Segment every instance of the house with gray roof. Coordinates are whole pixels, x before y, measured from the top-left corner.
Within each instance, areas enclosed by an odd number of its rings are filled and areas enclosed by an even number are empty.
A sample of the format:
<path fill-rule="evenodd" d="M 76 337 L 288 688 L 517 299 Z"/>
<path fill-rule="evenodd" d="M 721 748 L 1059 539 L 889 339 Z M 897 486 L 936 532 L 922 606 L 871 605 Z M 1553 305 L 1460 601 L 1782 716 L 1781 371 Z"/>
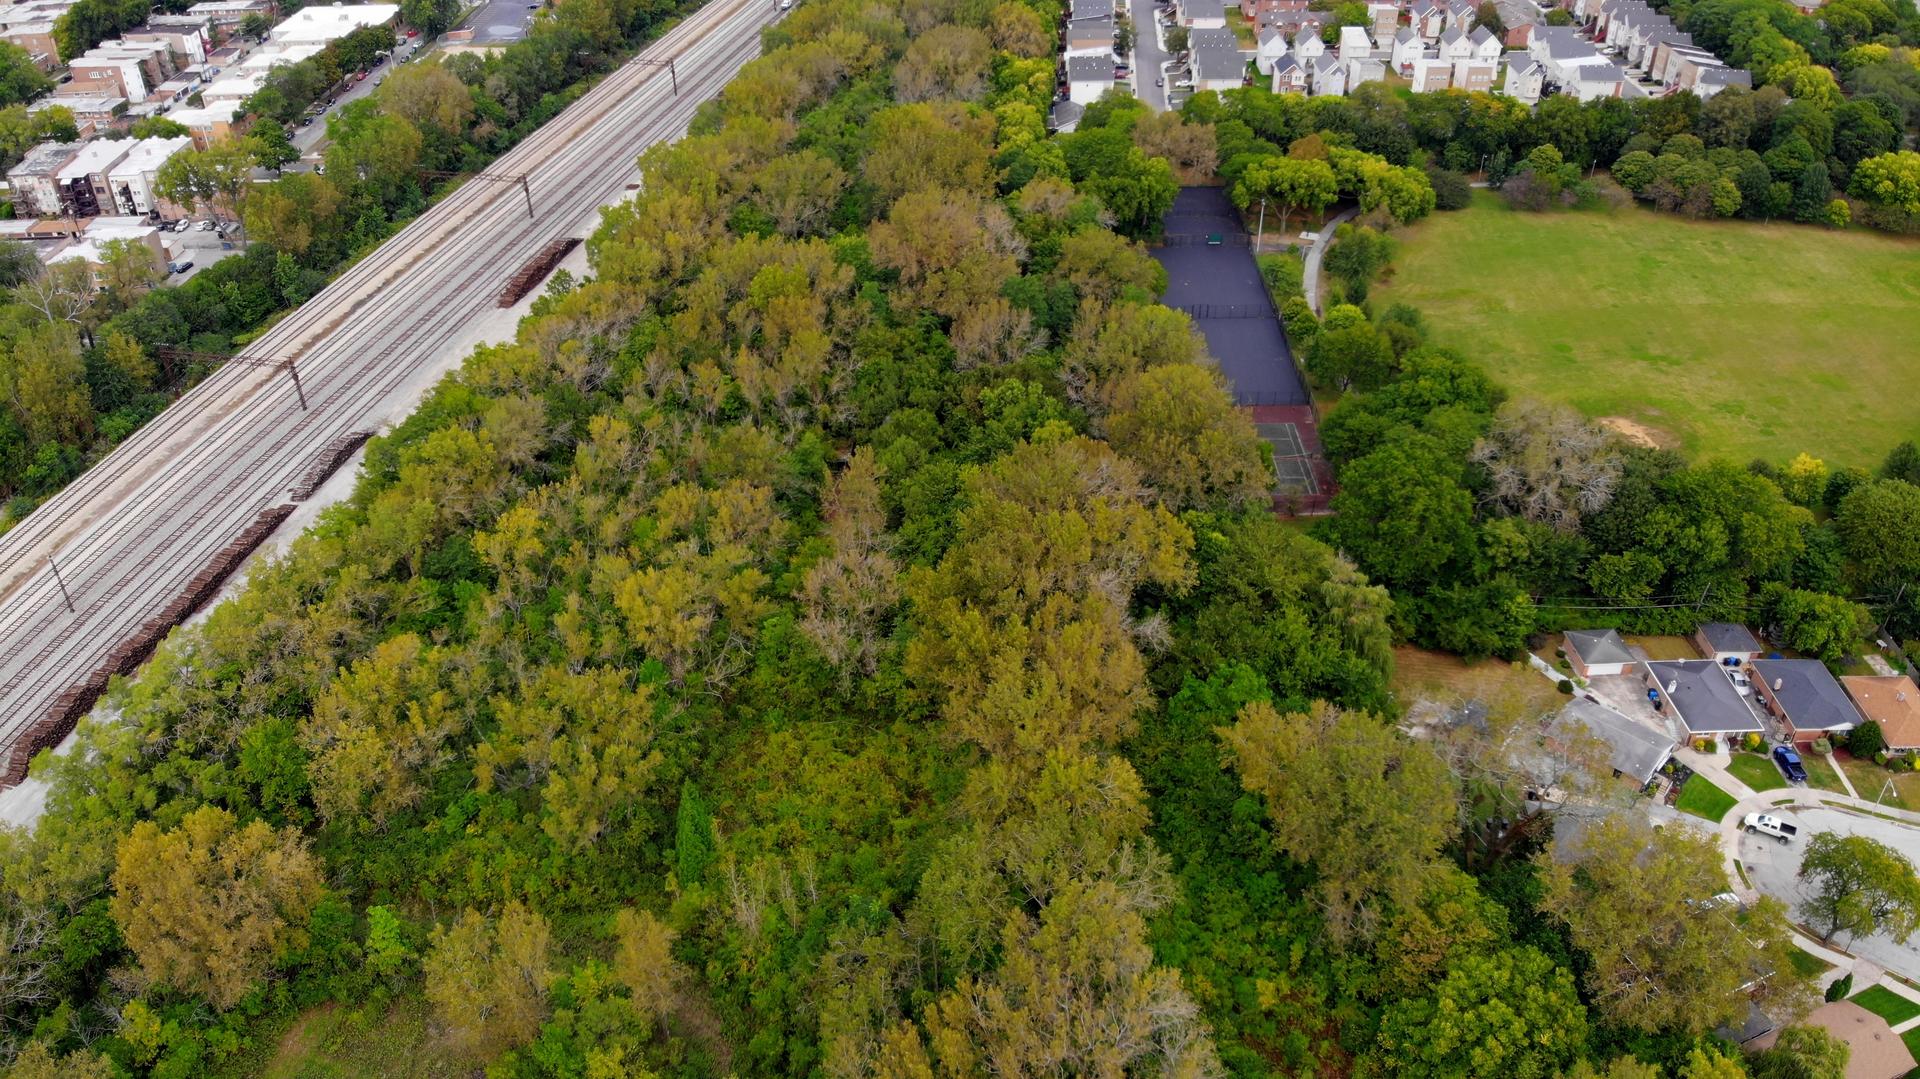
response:
<path fill-rule="evenodd" d="M 1756 636 L 1744 625 L 1719 622 L 1702 623 L 1691 637 L 1692 642 L 1703 657 L 1725 663 L 1734 659 L 1743 664 L 1758 657 L 1762 649 Z"/>
<path fill-rule="evenodd" d="M 1226 21 L 1224 0 L 1177 0 L 1176 7 L 1179 23 L 1191 29 L 1226 29 Z"/>
<path fill-rule="evenodd" d="M 1240 87 L 1244 84 L 1247 56 L 1240 51 L 1238 42 L 1231 30 L 1202 28 L 1191 31 L 1189 37 L 1189 57 L 1195 91 L 1222 91 Z"/>
<path fill-rule="evenodd" d="M 1596 676 L 1620 675 L 1639 662 L 1639 658 L 1627 646 L 1616 630 L 1609 629 L 1600 631 L 1568 630 L 1564 635 L 1564 651 L 1575 673 L 1586 680 Z"/>
<path fill-rule="evenodd" d="M 1070 101 L 1083 106 L 1095 102 L 1115 85 L 1115 64 L 1111 54 L 1104 55 L 1079 55 L 1066 57 L 1065 63 Z"/>
<path fill-rule="evenodd" d="M 1748 666 L 1757 694 L 1769 713 L 1781 721 L 1795 744 L 1806 745 L 1818 739 L 1850 730 L 1862 720 L 1859 711 L 1838 681 L 1821 661 L 1810 659 L 1755 659 Z"/>
<path fill-rule="evenodd" d="M 1651 661 L 1646 664 L 1648 697 L 1657 711 L 1677 717 L 1690 735 L 1717 737 L 1763 731 L 1761 723 L 1719 663 L 1703 660 Z"/>
<path fill-rule="evenodd" d="M 1585 698 L 1574 698 L 1559 712 L 1549 726 L 1549 732 L 1563 737 L 1582 731 L 1608 744 L 1610 765 L 1615 773 L 1644 786 L 1671 755 L 1677 744 L 1667 733 Z"/>

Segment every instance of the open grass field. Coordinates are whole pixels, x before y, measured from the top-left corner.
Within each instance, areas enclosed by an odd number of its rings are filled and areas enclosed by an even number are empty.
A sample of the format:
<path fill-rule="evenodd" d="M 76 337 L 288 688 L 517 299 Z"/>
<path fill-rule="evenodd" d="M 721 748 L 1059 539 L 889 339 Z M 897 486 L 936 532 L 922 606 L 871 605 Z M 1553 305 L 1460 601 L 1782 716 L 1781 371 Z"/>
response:
<path fill-rule="evenodd" d="M 1540 713 L 1557 710 L 1568 700 L 1551 682 L 1525 665 L 1489 659 L 1470 664 L 1453 655 L 1407 646 L 1395 647 L 1393 687 L 1405 704 L 1423 698 L 1445 701 L 1476 699 L 1489 703 L 1509 703 Z"/>
<path fill-rule="evenodd" d="M 1488 192 L 1476 192 L 1472 209 L 1433 216 L 1396 234 L 1402 242 L 1391 279 L 1372 290 L 1374 305 L 1407 302 L 1423 311 L 1433 339 L 1480 359 L 1512 391 L 1571 404 L 1594 418 L 1615 417 L 1697 460 L 1716 457 L 1744 464 L 1756 456 L 1782 463 L 1803 451 L 1839 465 L 1876 466 L 1891 446 L 1920 434 L 1910 403 L 1920 394 L 1920 355 L 1913 330 L 1920 305 L 1920 240 L 1873 233 L 1739 222 L 1700 222 L 1644 209 L 1536 214 L 1512 211 Z"/>
<path fill-rule="evenodd" d="M 1900 809 L 1920 809 L 1920 773 L 1894 773 L 1870 761 L 1864 761 L 1837 752 L 1835 757 L 1841 764 L 1859 796 L 1870 801 L 1878 800 L 1885 806 Z M 1889 779 L 1892 783 L 1891 791 L 1886 790 Z"/>
<path fill-rule="evenodd" d="M 1699 658 L 1699 651 L 1690 638 L 1679 636 L 1626 636 L 1622 639 L 1630 646 L 1637 647 L 1644 651 L 1649 660 L 1690 660 Z"/>
<path fill-rule="evenodd" d="M 1850 998 L 1853 1002 L 1883 1018 L 1891 1025 L 1895 1026 L 1920 1014 L 1920 1004 L 1881 985 L 1874 985 Z"/>
<path fill-rule="evenodd" d="M 1768 757 L 1744 752 L 1734 752 L 1727 770 L 1757 792 L 1788 787 L 1789 783 Z"/>
<path fill-rule="evenodd" d="M 1678 810 L 1715 822 L 1719 821 L 1737 804 L 1737 799 L 1714 784 L 1703 775 L 1696 774 L 1688 778 L 1675 804 Z"/>

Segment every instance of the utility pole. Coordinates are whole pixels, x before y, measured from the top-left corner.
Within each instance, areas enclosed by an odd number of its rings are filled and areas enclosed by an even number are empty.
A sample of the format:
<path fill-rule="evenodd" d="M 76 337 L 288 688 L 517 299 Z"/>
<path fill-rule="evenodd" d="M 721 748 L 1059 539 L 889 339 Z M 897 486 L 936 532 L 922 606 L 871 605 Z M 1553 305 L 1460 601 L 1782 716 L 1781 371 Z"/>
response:
<path fill-rule="evenodd" d="M 155 347 L 155 352 L 167 362 L 175 358 L 218 364 L 235 364 L 243 366 L 284 370 L 290 376 L 302 412 L 310 408 L 294 359 L 290 358 L 280 360 L 239 355 L 230 356 L 161 345 Z"/>
<path fill-rule="evenodd" d="M 665 60 L 650 59 L 635 57 L 632 62 L 634 63 L 656 67 L 665 67 L 669 72 L 674 95 L 678 97 L 679 93 L 677 81 L 676 57 L 670 57 Z"/>
<path fill-rule="evenodd" d="M 1267 198 L 1264 194 L 1261 199 L 1259 221 L 1255 249 L 1256 256 L 1263 250 L 1264 240 L 1264 219 L 1267 203 Z"/>
<path fill-rule="evenodd" d="M 537 218 L 532 200 L 529 177 L 525 174 L 466 173 L 431 170 L 420 170 L 419 175 L 430 178 L 451 179 L 465 178 L 485 182 L 515 184 L 521 187 L 530 221 Z"/>
<path fill-rule="evenodd" d="M 70 614 L 76 613 L 72 599 L 63 577 L 55 560 L 49 555 L 48 562 L 67 608 Z"/>

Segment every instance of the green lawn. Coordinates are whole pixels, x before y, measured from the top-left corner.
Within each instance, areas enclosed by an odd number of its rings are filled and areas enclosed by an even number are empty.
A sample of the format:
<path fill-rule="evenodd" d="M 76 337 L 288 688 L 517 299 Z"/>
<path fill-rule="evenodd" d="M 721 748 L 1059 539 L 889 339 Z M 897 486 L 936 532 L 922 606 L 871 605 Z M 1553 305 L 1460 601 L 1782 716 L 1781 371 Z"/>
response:
<path fill-rule="evenodd" d="M 1903 1033 L 1901 1037 L 1909 1051 L 1916 1059 L 1920 1059 L 1920 1026 L 1916 1026 Z"/>
<path fill-rule="evenodd" d="M 1788 783 L 1769 758 L 1745 752 L 1734 752 L 1728 770 L 1735 776 L 1757 792 L 1787 787 Z"/>
<path fill-rule="evenodd" d="M 1376 308 L 1402 301 L 1422 309 L 1434 340 L 1476 357 L 1513 391 L 1571 403 L 1593 417 L 1619 417 L 1695 458 L 1787 460 L 1803 450 L 1837 465 L 1876 466 L 1890 447 L 1914 435 L 1911 402 L 1920 392 L 1920 363 L 1913 363 L 1915 312 L 1920 309 L 1920 240 L 1790 225 L 1694 221 L 1645 209 L 1537 214 L 1510 211 L 1492 194 L 1477 192 L 1470 210 L 1438 214 L 1396 234 L 1402 241 L 1391 279 L 1372 292 Z"/>
<path fill-rule="evenodd" d="M 1896 1026 L 1905 1021 L 1920 1015 L 1920 1004 L 1881 985 L 1874 985 L 1851 997 L 1853 1002 L 1885 1019 L 1891 1025 Z"/>
<path fill-rule="evenodd" d="M 1831 759 L 1810 751 L 1801 751 L 1802 763 L 1808 774 L 1808 785 L 1813 788 L 1834 793 L 1846 794 L 1846 789 Z"/>
<path fill-rule="evenodd" d="M 1834 967 L 1829 963 L 1817 956 L 1796 947 L 1790 950 L 1789 961 L 1796 971 L 1806 978 L 1816 978 Z"/>
<path fill-rule="evenodd" d="M 1696 774 L 1687 780 L 1676 802 L 1676 808 L 1714 822 L 1721 820 L 1737 803 L 1736 799 L 1703 776 Z"/>

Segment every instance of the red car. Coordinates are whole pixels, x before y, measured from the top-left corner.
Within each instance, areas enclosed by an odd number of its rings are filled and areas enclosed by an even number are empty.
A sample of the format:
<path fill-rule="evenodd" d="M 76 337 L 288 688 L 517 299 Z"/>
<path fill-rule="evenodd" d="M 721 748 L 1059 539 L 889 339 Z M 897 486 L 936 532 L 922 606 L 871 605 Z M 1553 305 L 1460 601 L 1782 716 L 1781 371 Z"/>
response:
<path fill-rule="evenodd" d="M 416 29 L 409 29 L 406 34 L 407 38 L 415 38 L 419 35 L 419 31 Z"/>

